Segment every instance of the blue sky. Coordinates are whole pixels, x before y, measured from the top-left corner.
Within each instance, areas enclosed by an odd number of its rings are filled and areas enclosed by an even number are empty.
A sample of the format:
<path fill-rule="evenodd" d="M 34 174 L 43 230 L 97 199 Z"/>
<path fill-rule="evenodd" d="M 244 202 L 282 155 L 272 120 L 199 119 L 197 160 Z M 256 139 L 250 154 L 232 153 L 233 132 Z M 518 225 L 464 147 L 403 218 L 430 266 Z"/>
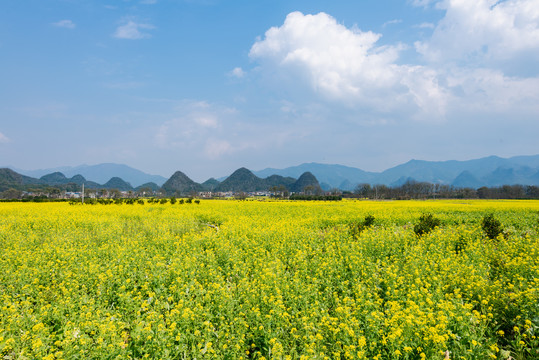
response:
<path fill-rule="evenodd" d="M 168 176 L 179 169 L 197 181 L 227 175 L 242 165 L 256 171 L 268 167 L 280 168 L 307 162 L 338 163 L 376 172 L 412 159 L 439 160 L 464 160 L 491 155 L 506 156 L 539 154 L 539 1 L 531 0 L 288 1 L 150 0 L 115 1 L 55 0 L 5 0 L 0 5 L 0 165 L 28 169 L 109 162 L 124 163 L 149 173 Z"/>

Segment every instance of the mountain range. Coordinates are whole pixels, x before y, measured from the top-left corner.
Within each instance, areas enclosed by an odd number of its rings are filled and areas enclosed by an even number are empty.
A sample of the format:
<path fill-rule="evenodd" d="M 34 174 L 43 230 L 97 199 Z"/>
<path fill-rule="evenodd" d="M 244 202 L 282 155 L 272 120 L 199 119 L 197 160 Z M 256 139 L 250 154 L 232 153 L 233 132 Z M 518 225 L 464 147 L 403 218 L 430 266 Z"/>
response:
<path fill-rule="evenodd" d="M 339 165 L 334 165 L 314 163 L 308 163 L 282 169 L 269 168 L 254 172 L 255 175 L 263 177 L 272 174 L 295 177 L 306 171 L 311 172 L 319 181 L 323 189 L 338 188 L 342 190 L 352 190 L 360 183 L 381 184 L 392 186 L 399 186 L 410 180 L 421 182 L 437 183 L 462 187 L 478 188 L 484 186 L 491 187 L 516 184 L 527 185 L 539 185 L 539 155 L 521 156 L 507 158 L 502 158 L 494 156 L 465 161 L 436 161 L 412 160 L 381 172 L 369 172 L 356 168 Z"/>
<path fill-rule="evenodd" d="M 36 170 L 18 170 L 8 173 L 6 169 L 0 169 L 0 185 L 7 183 L 59 185 L 73 183 L 95 188 L 116 188 L 120 190 L 130 190 L 146 187 L 156 190 L 161 186 L 166 192 L 219 191 L 253 191 L 266 190 L 271 187 L 284 186 L 287 190 L 295 189 L 294 184 L 306 173 L 310 173 L 325 191 L 334 188 L 345 190 L 352 190 L 359 184 L 365 183 L 398 186 L 410 180 L 463 187 L 478 188 L 484 186 L 491 187 L 516 184 L 527 185 L 539 185 L 539 155 L 505 158 L 494 156 L 465 161 L 436 161 L 412 160 L 381 172 L 369 172 L 357 168 L 334 164 L 307 163 L 282 169 L 270 168 L 256 171 L 240 168 L 228 177 L 219 178 L 221 181 L 211 178 L 200 184 L 193 181 L 181 171 L 176 172 L 170 179 L 157 175 L 151 175 L 125 165 L 108 163 L 104 164 Z"/>
<path fill-rule="evenodd" d="M 245 168 L 240 168 L 234 172 L 228 177 L 221 182 L 211 179 L 201 184 L 195 182 L 179 170 L 173 176 L 163 184 L 162 189 L 166 194 L 171 195 L 177 194 L 182 195 L 189 194 L 193 192 L 209 191 L 220 192 L 251 192 L 266 191 L 272 188 L 281 189 L 278 191 L 301 192 L 310 187 L 311 190 L 321 189 L 317 179 L 309 172 L 302 173 L 297 180 L 291 177 L 283 177 L 279 175 L 272 175 L 265 178 L 258 177 L 249 170 Z"/>
<path fill-rule="evenodd" d="M 133 187 L 137 187 L 152 182 L 160 186 L 168 179 L 159 175 L 151 175 L 126 165 L 110 163 L 103 163 L 95 165 L 82 165 L 73 167 L 71 166 L 33 170 L 23 170 L 8 166 L 7 167 L 12 169 L 20 174 L 36 178 L 40 178 L 45 175 L 53 173 L 61 173 L 69 178 L 77 175 L 81 175 L 86 179 L 102 185 L 114 177 L 118 177 L 130 183 Z"/>

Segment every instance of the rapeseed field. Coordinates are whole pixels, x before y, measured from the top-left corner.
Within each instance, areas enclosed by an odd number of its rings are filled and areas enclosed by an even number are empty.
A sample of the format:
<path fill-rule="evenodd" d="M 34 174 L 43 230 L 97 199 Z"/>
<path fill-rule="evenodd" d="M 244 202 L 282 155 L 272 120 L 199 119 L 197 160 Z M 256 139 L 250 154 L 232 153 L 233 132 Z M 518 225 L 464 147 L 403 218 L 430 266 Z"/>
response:
<path fill-rule="evenodd" d="M 0 203 L 0 356 L 4 359 L 445 359 L 539 359 L 539 201 L 414 201 L 377 202 L 366 201 L 312 202 L 203 200 L 198 204 L 70 205 L 66 203 Z M 502 224 L 503 232 L 493 239 L 486 236 L 481 221 L 489 213 Z M 424 213 L 438 220 L 440 225 L 418 237 L 413 229 Z"/>

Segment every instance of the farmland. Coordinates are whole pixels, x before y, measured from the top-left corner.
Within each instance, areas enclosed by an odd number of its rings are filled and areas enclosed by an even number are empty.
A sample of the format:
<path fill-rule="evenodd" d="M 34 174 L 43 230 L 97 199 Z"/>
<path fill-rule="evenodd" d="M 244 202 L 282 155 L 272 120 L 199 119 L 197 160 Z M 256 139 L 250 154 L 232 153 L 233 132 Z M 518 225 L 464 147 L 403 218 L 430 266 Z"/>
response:
<path fill-rule="evenodd" d="M 414 201 L 379 202 L 371 201 L 315 202 L 204 200 L 197 204 L 70 205 L 66 203 L 0 203 L 0 355 L 5 359 L 145 359 L 445 359 L 447 350 L 451 359 L 539 359 L 539 201 Z M 489 213 L 502 224 L 503 232 L 492 240 L 484 234 L 481 220 Z M 419 237 L 413 229 L 423 214 L 432 214 L 440 225 Z M 363 227 L 366 217 L 374 220 Z"/>

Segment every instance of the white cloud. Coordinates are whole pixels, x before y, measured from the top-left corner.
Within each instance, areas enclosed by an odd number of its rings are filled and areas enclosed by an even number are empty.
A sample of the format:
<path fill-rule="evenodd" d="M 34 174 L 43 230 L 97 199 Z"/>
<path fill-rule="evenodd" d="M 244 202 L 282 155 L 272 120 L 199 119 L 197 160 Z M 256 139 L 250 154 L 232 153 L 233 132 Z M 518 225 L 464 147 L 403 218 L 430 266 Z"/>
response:
<path fill-rule="evenodd" d="M 236 67 L 230 72 L 230 76 L 236 77 L 239 78 L 243 78 L 245 75 L 245 71 L 240 67 Z"/>
<path fill-rule="evenodd" d="M 74 29 L 76 26 L 74 22 L 70 20 L 61 20 L 59 21 L 51 24 L 54 26 L 63 28 Z"/>
<path fill-rule="evenodd" d="M 206 142 L 204 151 L 206 155 L 209 159 L 214 160 L 234 151 L 233 147 L 229 142 L 225 140 L 215 139 L 208 139 Z"/>
<path fill-rule="evenodd" d="M 418 112 L 423 114 L 436 108 L 436 115 L 441 115 L 445 106 L 444 90 L 439 86 L 435 72 L 421 66 L 398 65 L 397 62 L 402 46 L 377 46 L 380 35 L 370 31 L 364 32 L 355 27 L 347 28 L 325 13 L 314 15 L 304 15 L 297 11 L 288 15 L 283 25 L 279 27 L 273 27 L 266 32 L 265 38 L 257 41 L 250 50 L 250 57 L 259 61 L 261 71 L 280 74 L 289 79 L 291 86 L 306 85 L 314 92 L 327 100 L 340 102 L 352 107 L 366 106 L 383 113 L 405 108 L 411 113 Z"/>
<path fill-rule="evenodd" d="M 153 25 L 144 23 L 139 23 L 129 20 L 126 23 L 118 27 L 113 35 L 113 37 L 120 39 L 128 39 L 133 40 L 140 39 L 149 38 L 152 36 L 143 30 L 151 30 L 156 28 Z"/>
<path fill-rule="evenodd" d="M 434 29 L 435 27 L 435 25 L 433 23 L 426 22 L 419 24 L 414 26 L 414 27 L 422 29 Z"/>
<path fill-rule="evenodd" d="M 388 21 L 383 24 L 382 27 L 387 27 L 385 26 L 392 25 L 402 23 L 402 20 L 400 19 L 395 19 Z"/>
<path fill-rule="evenodd" d="M 539 61 L 539 0 L 508 0 L 504 1 L 492 0 L 449 0 L 439 3 L 438 7 L 445 9 L 446 13 L 443 19 L 438 23 L 432 36 L 428 41 L 416 43 L 416 49 L 430 62 L 464 62 L 468 66 L 502 66 L 504 62 L 511 62 L 523 56 L 533 57 L 534 62 Z"/>
<path fill-rule="evenodd" d="M 203 101 L 183 101 L 176 109 L 177 115 L 176 117 L 161 124 L 156 131 L 154 138 L 158 147 L 165 149 L 178 149 L 185 148 L 200 147 L 201 142 L 204 143 L 205 139 L 221 131 L 223 121 L 229 120 L 230 114 L 234 113 L 233 109 L 218 107 Z"/>
<path fill-rule="evenodd" d="M 3 143 L 9 143 L 10 141 L 10 139 L 2 133 L 0 131 L 0 144 Z"/>

